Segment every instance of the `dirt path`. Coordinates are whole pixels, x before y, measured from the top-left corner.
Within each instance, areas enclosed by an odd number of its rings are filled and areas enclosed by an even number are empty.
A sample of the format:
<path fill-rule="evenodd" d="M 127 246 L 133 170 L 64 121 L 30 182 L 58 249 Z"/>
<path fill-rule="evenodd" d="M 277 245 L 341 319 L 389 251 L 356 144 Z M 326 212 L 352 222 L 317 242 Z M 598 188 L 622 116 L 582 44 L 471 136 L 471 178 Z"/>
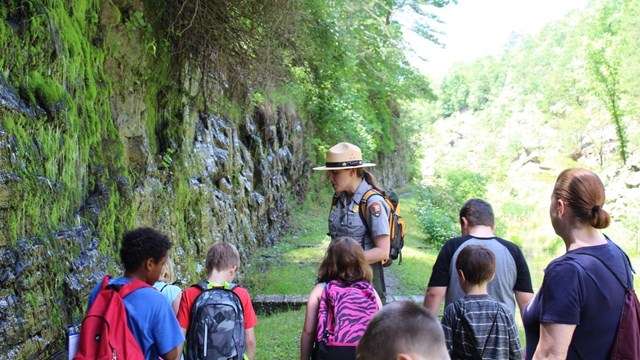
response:
<path fill-rule="evenodd" d="M 399 280 L 396 275 L 392 268 L 385 268 L 384 271 L 384 277 L 386 288 L 387 296 L 396 295 L 400 295 L 402 294 L 398 294 L 399 284 Z"/>

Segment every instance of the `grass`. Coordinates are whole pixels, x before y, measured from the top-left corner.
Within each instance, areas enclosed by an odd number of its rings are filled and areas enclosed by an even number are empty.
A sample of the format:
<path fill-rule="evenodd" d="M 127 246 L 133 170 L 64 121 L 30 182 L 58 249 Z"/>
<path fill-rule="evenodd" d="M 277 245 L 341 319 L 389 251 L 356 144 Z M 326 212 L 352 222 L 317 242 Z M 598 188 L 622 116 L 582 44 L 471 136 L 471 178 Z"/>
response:
<path fill-rule="evenodd" d="M 437 251 L 426 246 L 425 241 L 425 237 L 418 224 L 417 211 L 415 210 L 418 205 L 414 186 L 406 186 L 408 187 L 396 190 L 400 198 L 399 214 L 403 217 L 407 225 L 407 231 L 405 235 L 405 245 L 403 249 L 403 260 L 402 264 L 397 264 L 397 261 L 388 269 L 399 281 L 398 295 L 417 295 L 424 294 L 431 272 L 432 265 L 437 257 Z"/>
<path fill-rule="evenodd" d="M 299 358 L 299 345 L 300 333 L 304 322 L 305 308 L 299 310 L 277 313 L 270 316 L 264 316 L 259 318 L 259 323 L 255 329 L 257 346 L 255 359 L 295 359 Z"/>

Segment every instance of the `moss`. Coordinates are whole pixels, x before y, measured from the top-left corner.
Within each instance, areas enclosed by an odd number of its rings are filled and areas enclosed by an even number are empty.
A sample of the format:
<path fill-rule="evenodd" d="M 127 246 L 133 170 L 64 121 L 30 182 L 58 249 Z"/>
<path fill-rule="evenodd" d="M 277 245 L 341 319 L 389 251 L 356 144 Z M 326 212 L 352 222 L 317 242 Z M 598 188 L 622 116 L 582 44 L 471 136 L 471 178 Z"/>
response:
<path fill-rule="evenodd" d="M 49 120 L 42 117 L 30 118 L 14 113 L 3 113 L 0 126 L 15 139 L 17 155 L 5 171 L 17 174 L 22 180 L 23 185 L 21 197 L 16 210 L 9 213 L 7 226 L 3 228 L 4 236 L 14 241 L 21 236 L 45 236 L 56 230 L 74 226 L 75 213 L 94 190 L 97 183 L 106 184 L 111 195 L 102 206 L 101 216 L 96 230 L 101 241 L 100 247 L 107 255 L 114 252 L 112 242 L 134 223 L 135 211 L 130 201 L 123 201 L 117 189 L 117 179 L 128 176 L 124 163 L 122 146 L 118 138 L 118 133 L 111 119 L 110 95 L 111 85 L 102 66 L 107 56 L 105 50 L 93 45 L 97 38 L 99 1 L 52 1 L 42 6 L 32 2 L 4 7 L 0 11 L 4 19 L 10 17 L 16 26 L 8 26 L 6 21 L 0 22 L 0 44 L 0 65 L 8 83 L 20 89 L 20 94 L 27 104 L 40 106 L 49 113 Z M 89 172 L 97 167 L 102 171 Z"/>

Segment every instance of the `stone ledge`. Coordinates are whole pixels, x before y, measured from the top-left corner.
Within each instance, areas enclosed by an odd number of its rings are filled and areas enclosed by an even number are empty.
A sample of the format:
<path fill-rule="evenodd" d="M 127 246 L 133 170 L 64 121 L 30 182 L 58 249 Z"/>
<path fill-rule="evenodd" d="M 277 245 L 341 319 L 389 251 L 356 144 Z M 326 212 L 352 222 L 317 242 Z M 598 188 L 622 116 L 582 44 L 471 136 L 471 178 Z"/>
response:
<path fill-rule="evenodd" d="M 267 315 L 280 311 L 296 310 L 307 304 L 308 295 L 295 295 L 273 294 L 271 295 L 258 295 L 251 299 L 255 310 L 258 314 Z M 400 301 L 411 301 L 419 303 L 422 303 L 424 295 L 387 295 L 387 302 Z"/>

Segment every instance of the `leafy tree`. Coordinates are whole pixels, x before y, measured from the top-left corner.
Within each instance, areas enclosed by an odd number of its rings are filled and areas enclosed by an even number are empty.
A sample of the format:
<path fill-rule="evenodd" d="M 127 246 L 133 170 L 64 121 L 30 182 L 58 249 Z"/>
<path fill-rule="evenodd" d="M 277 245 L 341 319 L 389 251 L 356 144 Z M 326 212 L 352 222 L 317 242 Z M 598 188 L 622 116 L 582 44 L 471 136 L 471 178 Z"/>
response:
<path fill-rule="evenodd" d="M 468 80 L 464 75 L 459 72 L 454 72 L 443 79 L 440 85 L 440 89 L 439 102 L 441 114 L 444 118 L 451 116 L 456 112 L 464 110 L 468 108 L 469 86 Z"/>
<path fill-rule="evenodd" d="M 593 78 L 593 84 L 595 93 L 604 103 L 615 126 L 619 144 L 619 154 L 624 164 L 627 160 L 627 143 L 625 127 L 623 120 L 623 110 L 621 106 L 621 95 L 619 70 L 621 63 L 621 50 L 624 46 L 619 35 L 620 29 L 620 12 L 624 7 L 624 0 L 606 2 L 591 25 L 591 37 L 587 56 L 590 72 Z"/>
<path fill-rule="evenodd" d="M 309 26 L 303 28 L 298 37 L 302 57 L 292 59 L 291 67 L 295 69 L 301 69 L 308 82 L 308 88 L 313 89 L 306 94 L 304 106 L 316 125 L 316 135 L 321 141 L 320 146 L 325 148 L 339 139 L 358 143 L 367 154 L 389 153 L 395 150 L 397 133 L 407 133 L 401 129 L 405 126 L 399 102 L 419 98 L 434 98 L 428 80 L 409 64 L 404 54 L 404 46 L 400 23 L 394 19 L 393 14 L 409 3 L 404 2 L 375 0 L 358 2 L 348 1 L 336 1 L 329 4 L 320 0 L 306 0 L 304 5 Z M 429 1 L 414 1 L 413 5 L 427 4 Z M 450 1 L 436 1 L 444 4 Z"/>

